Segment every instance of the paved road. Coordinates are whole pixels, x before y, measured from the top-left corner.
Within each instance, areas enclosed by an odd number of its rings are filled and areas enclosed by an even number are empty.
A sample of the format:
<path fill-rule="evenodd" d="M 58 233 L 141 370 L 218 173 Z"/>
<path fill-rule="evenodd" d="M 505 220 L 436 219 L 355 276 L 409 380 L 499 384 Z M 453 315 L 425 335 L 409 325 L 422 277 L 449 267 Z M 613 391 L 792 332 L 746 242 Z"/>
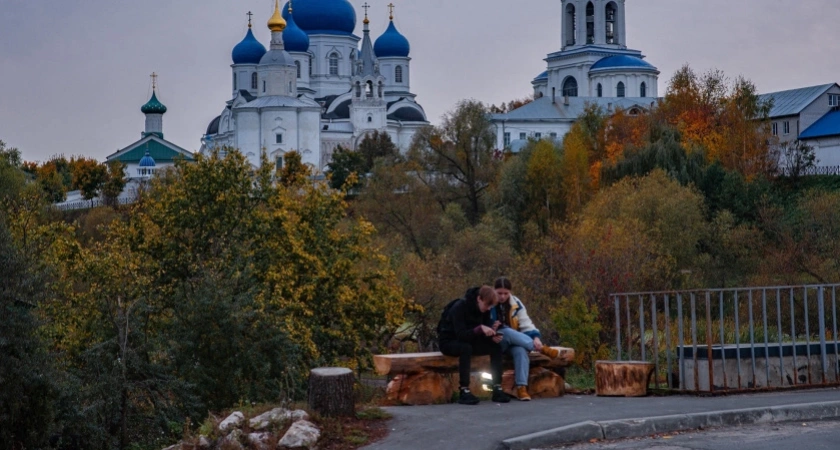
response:
<path fill-rule="evenodd" d="M 826 422 L 772 424 L 756 425 L 733 428 L 714 429 L 703 431 L 668 434 L 652 438 L 635 439 L 589 444 L 580 444 L 571 446 L 555 447 L 555 449 L 574 450 L 631 450 L 642 449 L 665 450 L 730 450 L 734 448 L 741 450 L 786 450 L 797 449 L 820 450 L 835 450 L 840 448 L 840 421 L 824 421 Z"/>
<path fill-rule="evenodd" d="M 737 395 L 718 397 L 683 397 L 607 398 L 592 396 L 567 395 L 561 398 L 536 400 L 531 402 L 515 402 L 505 405 L 483 402 L 477 406 L 466 406 L 454 404 L 429 406 L 410 406 L 385 408 L 395 417 L 389 424 L 391 434 L 381 441 L 366 447 L 367 450 L 425 450 L 430 449 L 495 450 L 502 440 L 590 420 L 599 421 L 715 411 L 840 400 L 840 389 L 825 389 L 820 390 Z"/>

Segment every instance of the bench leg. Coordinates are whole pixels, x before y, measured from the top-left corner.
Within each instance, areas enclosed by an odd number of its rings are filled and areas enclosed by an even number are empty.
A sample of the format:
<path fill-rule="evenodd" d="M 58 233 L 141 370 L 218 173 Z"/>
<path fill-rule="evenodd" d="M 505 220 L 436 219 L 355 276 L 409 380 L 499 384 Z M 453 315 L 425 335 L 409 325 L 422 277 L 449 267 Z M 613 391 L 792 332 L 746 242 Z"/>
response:
<path fill-rule="evenodd" d="M 446 403 L 450 401 L 454 393 L 454 388 L 450 378 L 437 372 L 426 371 L 417 373 L 396 375 L 388 385 L 387 390 L 387 398 L 391 401 L 407 405 L 424 405 Z"/>
<path fill-rule="evenodd" d="M 529 382 L 528 389 L 529 395 L 533 398 L 551 398 L 563 396 L 565 393 L 565 380 L 553 371 L 539 367 L 532 367 L 529 372 Z M 515 397 L 515 376 L 514 371 L 510 370 L 503 373 L 502 387 L 505 392 Z"/>

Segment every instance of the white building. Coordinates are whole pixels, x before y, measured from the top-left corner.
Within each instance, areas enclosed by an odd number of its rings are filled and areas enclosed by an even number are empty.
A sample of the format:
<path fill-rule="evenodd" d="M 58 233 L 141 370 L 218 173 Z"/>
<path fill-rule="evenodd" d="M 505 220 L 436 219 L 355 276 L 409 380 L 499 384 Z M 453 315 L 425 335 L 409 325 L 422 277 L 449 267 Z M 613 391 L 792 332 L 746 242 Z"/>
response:
<path fill-rule="evenodd" d="M 279 0 L 275 0 L 275 12 L 267 23 L 272 35 L 269 51 L 256 39 L 250 28 L 242 41 L 234 47 L 232 54 L 232 97 L 220 115 L 211 122 L 202 138 L 202 153 L 223 145 L 239 148 L 256 167 L 263 151 L 277 166 L 282 165 L 284 153 L 294 150 L 302 154 L 303 160 L 317 171 L 322 171 L 338 145 L 354 150 L 367 133 L 375 131 L 387 132 L 399 148 L 406 149 L 418 129 L 428 124 L 424 110 L 415 100 L 410 88 L 410 48 L 408 40 L 398 32 L 393 22 L 393 11 L 386 31 L 373 44 L 369 34 L 369 19 L 365 13 L 362 39 L 355 35 L 356 12 L 347 0 L 295 0 L 293 7 L 287 4 L 280 13 Z"/>
<path fill-rule="evenodd" d="M 840 165 L 840 85 L 833 83 L 822 85 L 764 94 L 759 97 L 763 101 L 772 100 L 773 104 L 770 113 L 772 132 L 782 145 L 793 141 L 800 140 L 812 146 L 815 150 L 817 161 L 816 166 L 822 168 L 833 168 L 833 170 L 825 173 L 838 173 Z"/>
<path fill-rule="evenodd" d="M 619 107 L 632 112 L 635 108 L 648 109 L 658 96 L 658 69 L 644 60 L 641 51 L 629 49 L 627 45 L 625 18 L 625 0 L 562 0 L 562 50 L 546 55 L 547 70 L 533 79 L 534 101 L 508 113 L 493 115 L 493 121 L 497 126 L 497 147 L 518 149 L 529 138 L 562 138 L 585 109 L 586 104 L 596 104 L 608 111 Z"/>

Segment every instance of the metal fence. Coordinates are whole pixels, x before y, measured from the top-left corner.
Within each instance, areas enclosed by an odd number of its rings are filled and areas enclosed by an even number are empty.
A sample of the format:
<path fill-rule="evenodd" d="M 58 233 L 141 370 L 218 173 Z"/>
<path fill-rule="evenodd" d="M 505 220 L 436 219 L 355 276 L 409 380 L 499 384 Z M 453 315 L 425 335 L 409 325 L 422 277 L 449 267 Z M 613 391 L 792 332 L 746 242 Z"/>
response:
<path fill-rule="evenodd" d="M 839 284 L 810 285 L 612 294 L 610 298 L 615 307 L 615 334 L 616 356 L 618 360 L 641 360 L 655 363 L 654 388 L 706 393 L 833 385 L 840 381 L 837 300 Z"/>
<path fill-rule="evenodd" d="M 813 166 L 797 170 L 789 167 L 779 167 L 779 175 L 784 176 L 791 176 L 795 175 L 804 176 L 835 176 L 840 175 L 840 166 L 837 165 L 833 166 Z"/>

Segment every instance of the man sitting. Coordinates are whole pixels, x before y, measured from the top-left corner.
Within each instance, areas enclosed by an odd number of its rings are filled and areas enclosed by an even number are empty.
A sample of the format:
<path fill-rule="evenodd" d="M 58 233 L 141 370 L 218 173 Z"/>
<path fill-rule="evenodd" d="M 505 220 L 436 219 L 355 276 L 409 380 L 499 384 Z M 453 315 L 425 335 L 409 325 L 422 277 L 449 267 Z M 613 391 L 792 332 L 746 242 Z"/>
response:
<path fill-rule="evenodd" d="M 470 391 L 471 356 L 489 355 L 491 362 L 491 372 L 493 384 L 492 401 L 506 404 L 511 398 L 501 390 L 502 369 L 502 352 L 499 343 L 503 336 L 496 334 L 490 314 L 491 309 L 497 304 L 497 296 L 495 290 L 489 286 L 470 288 L 463 298 L 456 301 L 447 308 L 439 325 L 438 334 L 440 350 L 445 355 L 459 357 L 459 404 L 474 405 L 480 402 Z"/>

